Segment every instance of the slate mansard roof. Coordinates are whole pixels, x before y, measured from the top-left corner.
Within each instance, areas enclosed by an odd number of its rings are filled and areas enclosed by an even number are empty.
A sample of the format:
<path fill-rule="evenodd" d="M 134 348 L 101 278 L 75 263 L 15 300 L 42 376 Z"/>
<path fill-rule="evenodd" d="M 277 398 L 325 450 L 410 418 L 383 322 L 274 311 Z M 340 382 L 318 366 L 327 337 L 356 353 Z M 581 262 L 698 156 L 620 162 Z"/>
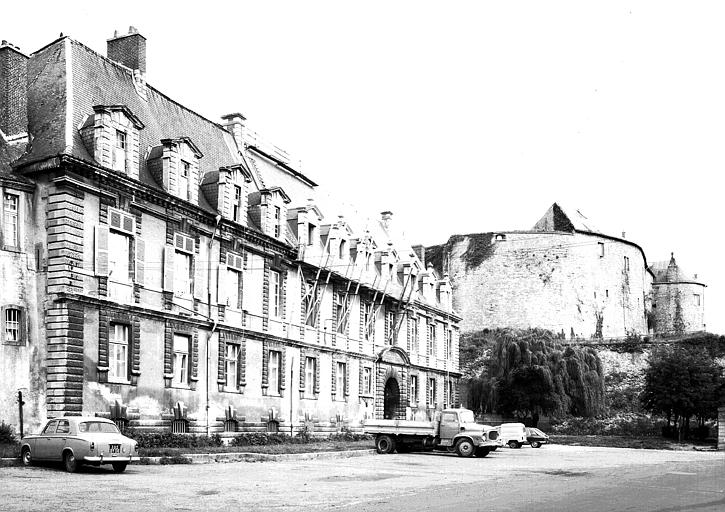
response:
<path fill-rule="evenodd" d="M 139 132 L 139 181 L 158 189 L 162 189 L 146 167 L 147 149 L 160 145 L 162 139 L 190 138 L 204 156 L 199 161 L 201 182 L 209 175 L 215 176 L 221 167 L 243 164 L 232 135 L 222 127 L 174 101 L 151 86 L 136 82 L 132 70 L 99 54 L 77 41 L 64 37 L 35 52 L 29 64 L 29 75 L 38 77 L 28 90 L 29 118 L 29 129 L 32 139 L 29 150 L 16 165 L 22 166 L 58 155 L 67 155 L 93 163 L 94 159 L 85 147 L 79 129 L 93 112 L 93 107 L 99 105 L 124 105 L 145 125 Z M 214 211 L 200 193 L 199 206 L 210 211 Z M 138 87 L 145 87 L 145 100 L 138 91 Z"/>

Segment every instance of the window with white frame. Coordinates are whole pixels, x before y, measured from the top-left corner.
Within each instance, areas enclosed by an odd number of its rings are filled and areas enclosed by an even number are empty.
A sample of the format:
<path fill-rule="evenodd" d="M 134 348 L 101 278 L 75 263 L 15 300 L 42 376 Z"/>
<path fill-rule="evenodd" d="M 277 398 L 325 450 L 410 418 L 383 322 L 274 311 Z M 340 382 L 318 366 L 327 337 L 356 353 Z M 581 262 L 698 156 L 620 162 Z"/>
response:
<path fill-rule="evenodd" d="M 108 243 L 109 279 L 116 282 L 123 283 L 130 283 L 131 279 L 129 261 L 130 263 L 130 246 L 131 238 L 125 234 L 113 231 L 109 231 Z"/>
<path fill-rule="evenodd" d="M 6 247 L 20 247 L 19 234 L 19 222 L 18 218 L 19 206 L 19 196 L 14 194 L 4 193 L 3 196 L 3 242 Z"/>
<path fill-rule="evenodd" d="M 410 325 L 411 347 L 411 351 L 419 352 L 419 343 L 418 322 L 418 318 L 412 317 L 410 320 Z"/>
<path fill-rule="evenodd" d="M 343 239 L 341 239 L 339 244 L 338 257 L 341 261 L 345 261 L 347 259 L 348 255 L 347 241 Z"/>
<path fill-rule="evenodd" d="M 600 257 L 604 257 L 605 253 L 605 246 L 603 242 L 598 242 L 598 246 L 599 254 Z"/>
<path fill-rule="evenodd" d="M 316 369 L 317 362 L 315 358 L 311 357 L 305 357 L 305 383 L 304 394 L 306 398 L 313 398 L 314 396 Z"/>
<path fill-rule="evenodd" d="M 21 324 L 22 320 L 22 311 L 18 308 L 9 307 L 4 309 L 4 326 L 3 341 L 11 343 L 18 343 L 22 341 Z"/>
<path fill-rule="evenodd" d="M 410 375 L 410 403 L 417 404 L 419 398 L 418 383 L 418 375 Z"/>
<path fill-rule="evenodd" d="M 447 393 L 447 401 L 448 407 L 452 407 L 455 405 L 455 401 L 454 390 L 453 382 L 449 380 L 446 381 Z"/>
<path fill-rule="evenodd" d="M 364 338 L 365 340 L 369 340 L 373 337 L 374 327 L 374 321 L 372 317 L 372 305 L 369 301 L 363 304 Z"/>
<path fill-rule="evenodd" d="M 282 285 L 280 272 L 272 270 L 270 272 L 270 284 L 269 282 L 271 298 L 270 311 L 273 318 L 280 318 L 282 315 Z"/>
<path fill-rule="evenodd" d="M 281 371 L 281 352 L 274 350 L 269 350 L 268 371 L 268 377 L 269 393 L 273 395 L 280 395 Z"/>
<path fill-rule="evenodd" d="M 433 377 L 428 379 L 428 383 L 429 383 L 428 387 L 429 391 L 428 398 L 428 406 L 434 406 L 436 402 L 436 381 L 435 377 Z"/>
<path fill-rule="evenodd" d="M 694 295 L 694 299 L 696 306 L 700 306 L 701 304 L 701 296 L 698 294 L 692 294 Z"/>
<path fill-rule="evenodd" d="M 395 318 L 395 312 L 389 309 L 386 312 L 386 323 L 388 339 L 386 341 L 387 344 L 393 345 L 395 337 L 395 325 L 396 327 Z"/>
<path fill-rule="evenodd" d="M 189 357 L 191 338 L 187 335 L 181 335 L 175 334 L 173 340 L 173 358 L 172 362 L 173 366 L 173 383 L 177 385 L 184 385 L 188 384 Z"/>
<path fill-rule="evenodd" d="M 227 342 L 225 350 L 225 389 L 235 391 L 239 389 L 239 384 L 238 375 L 239 365 L 240 345 Z"/>
<path fill-rule="evenodd" d="M 239 308 L 240 288 L 241 273 L 239 270 L 232 268 L 227 268 L 227 281 L 226 285 L 228 292 L 228 298 L 227 306 L 235 309 Z"/>
<path fill-rule="evenodd" d="M 367 395 L 372 395 L 372 368 L 368 367 L 363 367 L 363 387 L 360 394 Z"/>
<path fill-rule="evenodd" d="M 340 293 L 335 293 L 335 303 L 336 323 L 337 321 L 336 329 L 337 333 L 343 334 L 346 332 L 347 324 L 347 317 L 345 309 L 347 298 L 346 294 Z"/>
<path fill-rule="evenodd" d="M 341 399 L 346 393 L 346 363 L 338 361 L 336 364 L 336 391 L 338 399 Z"/>
<path fill-rule="evenodd" d="M 427 355 L 435 355 L 436 333 L 436 326 L 434 322 L 428 323 L 428 332 Z"/>
<path fill-rule="evenodd" d="M 630 269 L 630 260 L 628 256 L 624 256 L 624 269 L 625 271 L 629 271 Z"/>
<path fill-rule="evenodd" d="M 191 255 L 177 250 L 174 255 L 174 271 L 173 275 L 174 279 L 174 290 L 177 295 L 184 297 L 190 296 L 191 294 L 192 278 L 191 280 L 192 259 Z"/>
<path fill-rule="evenodd" d="M 124 324 L 115 323 L 111 323 L 109 330 L 109 372 L 108 376 L 109 380 L 117 382 L 128 382 L 129 343 L 129 326 Z"/>
<path fill-rule="evenodd" d="M 314 224 L 310 223 L 308 223 L 307 228 L 307 233 L 308 237 L 307 241 L 307 245 L 312 245 L 316 243 L 317 233 L 317 228 Z"/>
<path fill-rule="evenodd" d="M 241 222 L 242 195 L 242 189 L 239 185 L 234 185 L 234 198 L 232 210 L 232 219 L 236 222 Z"/>
<path fill-rule="evenodd" d="M 115 139 L 112 158 L 112 168 L 117 171 L 126 172 L 127 152 L 127 133 L 121 130 L 116 129 L 115 134 Z"/>
<path fill-rule="evenodd" d="M 446 357 L 449 361 L 453 359 L 453 331 L 450 329 L 447 330 L 446 347 Z"/>

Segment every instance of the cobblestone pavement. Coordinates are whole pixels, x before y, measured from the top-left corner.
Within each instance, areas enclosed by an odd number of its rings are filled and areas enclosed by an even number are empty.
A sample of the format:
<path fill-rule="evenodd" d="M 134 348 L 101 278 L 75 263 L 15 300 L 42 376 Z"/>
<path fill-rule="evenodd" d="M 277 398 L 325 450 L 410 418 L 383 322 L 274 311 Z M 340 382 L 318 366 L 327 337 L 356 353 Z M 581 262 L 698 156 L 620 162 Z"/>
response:
<path fill-rule="evenodd" d="M 647 510 L 663 512 L 696 509 L 700 511 L 725 510 L 725 452 L 633 450 L 550 445 L 542 448 L 500 449 L 483 459 L 476 458 L 464 459 L 448 454 L 417 454 L 373 455 L 354 458 L 300 461 L 163 466 L 130 465 L 124 474 L 116 474 L 105 468 L 85 468 L 78 474 L 69 474 L 54 466 L 0 468 L 0 510 L 70 510 L 79 511 L 102 510 L 296 510 L 520 510 Z"/>

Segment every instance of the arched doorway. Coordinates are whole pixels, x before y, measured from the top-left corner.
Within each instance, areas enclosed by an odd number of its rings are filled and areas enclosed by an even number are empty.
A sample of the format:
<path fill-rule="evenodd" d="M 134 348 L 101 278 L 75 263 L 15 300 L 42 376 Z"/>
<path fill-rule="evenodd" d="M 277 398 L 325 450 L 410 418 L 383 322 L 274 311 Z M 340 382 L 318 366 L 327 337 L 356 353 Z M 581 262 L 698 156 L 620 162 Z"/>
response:
<path fill-rule="evenodd" d="M 397 380 L 394 378 L 389 378 L 385 384 L 384 393 L 384 419 L 395 419 L 400 405 L 400 391 Z"/>

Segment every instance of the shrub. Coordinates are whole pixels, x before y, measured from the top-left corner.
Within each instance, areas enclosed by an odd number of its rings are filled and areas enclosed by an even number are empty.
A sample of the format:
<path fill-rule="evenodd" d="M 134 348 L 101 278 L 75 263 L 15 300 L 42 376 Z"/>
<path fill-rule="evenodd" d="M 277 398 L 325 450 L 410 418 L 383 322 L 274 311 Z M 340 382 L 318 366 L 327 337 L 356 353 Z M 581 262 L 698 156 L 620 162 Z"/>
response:
<path fill-rule="evenodd" d="M 651 418 L 645 415 L 628 413 L 604 419 L 571 417 L 565 419 L 559 423 L 552 423 L 552 433 L 566 435 L 600 435 L 642 437 L 655 437 L 660 435 L 663 420 Z"/>
<path fill-rule="evenodd" d="M 17 439 L 13 425 L 7 424 L 3 421 L 0 421 L 0 444 L 13 444 L 17 442 Z"/>
<path fill-rule="evenodd" d="M 701 425 L 696 428 L 695 428 L 693 433 L 694 437 L 698 440 L 703 441 L 709 437 L 710 437 L 710 428 L 706 425 Z"/>
<path fill-rule="evenodd" d="M 125 433 L 125 435 L 132 438 L 137 441 L 139 448 L 154 448 L 158 447 L 179 448 L 209 447 L 220 446 L 224 443 L 219 433 L 211 436 L 202 435 L 176 434 L 167 432 L 163 433 L 151 432 L 140 432 L 129 429 Z"/>

